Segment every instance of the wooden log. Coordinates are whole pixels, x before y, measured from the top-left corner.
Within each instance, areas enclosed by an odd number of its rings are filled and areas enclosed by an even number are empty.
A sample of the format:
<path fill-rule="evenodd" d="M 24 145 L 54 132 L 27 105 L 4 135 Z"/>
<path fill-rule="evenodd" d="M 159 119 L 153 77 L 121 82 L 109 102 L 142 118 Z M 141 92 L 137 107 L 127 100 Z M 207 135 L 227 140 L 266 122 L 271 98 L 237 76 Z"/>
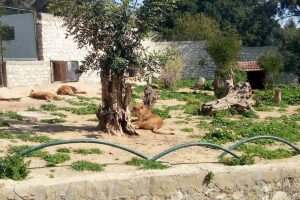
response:
<path fill-rule="evenodd" d="M 253 109 L 250 100 L 252 96 L 252 90 L 250 85 L 248 82 L 242 83 L 240 83 L 235 86 L 234 87 L 232 83 L 233 82 L 229 81 L 225 83 L 225 89 L 227 94 L 226 96 L 222 98 L 202 105 L 200 112 L 205 115 L 210 115 L 217 111 L 226 110 L 230 108 L 233 108 L 240 112 L 242 112 L 249 109 Z"/>

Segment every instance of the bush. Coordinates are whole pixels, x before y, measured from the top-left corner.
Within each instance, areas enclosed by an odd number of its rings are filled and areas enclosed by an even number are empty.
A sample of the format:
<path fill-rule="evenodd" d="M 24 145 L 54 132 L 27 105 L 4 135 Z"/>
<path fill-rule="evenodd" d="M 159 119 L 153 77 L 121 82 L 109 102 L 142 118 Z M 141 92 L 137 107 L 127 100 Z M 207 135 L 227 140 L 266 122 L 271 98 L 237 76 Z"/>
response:
<path fill-rule="evenodd" d="M 22 180 L 26 178 L 29 173 L 29 168 L 28 170 L 29 165 L 29 161 L 25 163 L 23 158 L 18 156 L 8 156 L 0 158 L 0 179 L 5 179 L 7 178 L 15 180 Z"/>
<path fill-rule="evenodd" d="M 271 52 L 267 53 L 258 58 L 258 63 L 263 70 L 267 73 L 267 78 L 265 83 L 266 85 L 266 87 L 268 87 L 272 88 L 274 84 L 275 79 L 278 79 L 280 74 L 280 70 L 282 69 L 283 65 L 283 59 L 281 55 L 277 53 L 269 53 Z"/>
<path fill-rule="evenodd" d="M 181 76 L 181 72 L 183 68 L 184 64 L 182 60 L 181 55 L 178 50 L 176 50 L 172 49 L 170 54 L 172 54 L 173 58 L 174 59 L 170 59 L 166 64 L 164 69 L 162 69 L 161 75 L 161 79 L 162 83 L 165 88 L 174 88 L 179 81 Z"/>

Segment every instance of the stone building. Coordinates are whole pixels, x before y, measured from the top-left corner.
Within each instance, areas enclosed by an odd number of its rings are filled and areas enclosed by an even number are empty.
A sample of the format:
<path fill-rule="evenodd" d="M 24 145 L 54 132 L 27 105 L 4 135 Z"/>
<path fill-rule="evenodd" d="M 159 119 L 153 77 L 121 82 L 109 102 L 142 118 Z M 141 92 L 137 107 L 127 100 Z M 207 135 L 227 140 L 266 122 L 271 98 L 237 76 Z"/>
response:
<path fill-rule="evenodd" d="M 75 72 L 78 68 L 81 62 L 88 53 L 88 49 L 79 49 L 71 36 L 66 39 L 66 31 L 63 25 L 62 19 L 49 14 L 32 12 L 34 13 L 17 14 L 9 15 L 0 17 L 0 21 L 13 27 L 13 37 L 9 40 L 3 42 L 6 49 L 4 56 L 6 63 L 3 67 L 4 85 L 10 87 L 41 85 L 57 82 L 80 81 L 91 82 L 99 82 L 99 76 L 94 72 L 87 72 L 79 77 Z M 162 42 L 154 42 L 146 39 L 142 44 L 150 50 L 161 50 L 170 47 L 179 49 L 182 54 L 185 66 L 182 73 L 183 78 L 197 78 L 202 75 L 208 80 L 214 79 L 215 65 L 205 49 L 205 41 Z M 240 57 L 240 61 L 256 61 L 259 56 L 269 51 L 276 51 L 277 47 L 270 46 L 268 47 L 246 47 L 241 50 Z M 291 74 L 287 74 L 283 76 L 282 82 L 297 82 L 297 77 Z"/>
<path fill-rule="evenodd" d="M 49 84 L 56 82 L 66 82 L 73 81 L 100 82 L 99 78 L 96 72 L 87 72 L 79 77 L 75 72 L 79 67 L 80 61 L 82 61 L 87 54 L 89 50 L 78 48 L 72 37 L 66 38 L 66 31 L 63 26 L 63 21 L 59 18 L 55 17 L 51 14 L 37 13 L 26 13 L 24 14 L 16 14 L 3 16 L 0 18 L 1 22 L 13 27 L 14 34 L 12 39 L 4 42 L 6 50 L 4 54 L 5 65 L 3 67 L 4 85 L 8 87 L 28 86 Z"/>

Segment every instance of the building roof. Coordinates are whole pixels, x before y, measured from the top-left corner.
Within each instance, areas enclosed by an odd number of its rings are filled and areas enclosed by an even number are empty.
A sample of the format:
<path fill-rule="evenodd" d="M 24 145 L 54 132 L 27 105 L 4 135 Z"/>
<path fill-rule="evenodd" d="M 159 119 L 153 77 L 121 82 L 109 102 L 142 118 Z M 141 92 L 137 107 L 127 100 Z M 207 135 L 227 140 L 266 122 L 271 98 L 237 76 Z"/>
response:
<path fill-rule="evenodd" d="M 246 71 L 260 71 L 262 70 L 259 65 L 258 65 L 256 61 L 242 61 L 238 62 L 238 64 L 241 70 Z"/>

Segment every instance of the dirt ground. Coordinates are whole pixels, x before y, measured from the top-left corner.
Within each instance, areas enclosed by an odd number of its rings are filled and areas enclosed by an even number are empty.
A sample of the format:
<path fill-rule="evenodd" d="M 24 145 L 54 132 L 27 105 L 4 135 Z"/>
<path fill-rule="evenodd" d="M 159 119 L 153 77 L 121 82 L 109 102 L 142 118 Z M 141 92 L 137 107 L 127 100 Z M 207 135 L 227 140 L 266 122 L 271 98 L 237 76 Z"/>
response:
<path fill-rule="evenodd" d="M 206 132 L 197 128 L 196 127 L 198 116 L 189 117 L 184 124 L 177 123 L 188 117 L 181 110 L 177 111 L 171 111 L 171 118 L 165 120 L 161 131 L 166 132 L 172 132 L 176 135 L 161 135 L 155 134 L 150 131 L 138 130 L 140 136 L 136 137 L 124 137 L 108 136 L 96 130 L 97 122 L 87 120 L 95 119 L 95 115 L 77 115 L 64 111 L 60 111 L 67 115 L 66 122 L 57 124 L 36 123 L 25 121 L 8 120 L 12 127 L 2 127 L 0 130 L 6 130 L 18 132 L 27 132 L 33 134 L 46 135 L 54 139 L 66 140 L 67 139 L 100 139 L 124 145 L 143 153 L 148 156 L 151 157 L 171 147 L 181 144 L 198 140 L 190 137 L 191 134 L 203 134 Z M 107 165 L 104 172 L 124 172 L 138 170 L 136 167 L 128 166 L 123 163 L 129 160 L 135 155 L 108 146 L 93 144 L 70 144 L 59 146 L 46 148 L 45 150 L 54 153 L 56 149 L 61 147 L 76 148 L 100 148 L 104 153 L 100 155 L 81 155 L 70 153 L 71 160 L 57 167 L 45 168 L 45 161 L 35 158 L 30 158 L 31 162 L 31 177 L 49 177 L 50 174 L 56 177 L 65 177 L 89 174 L 94 172 L 76 172 L 69 167 L 71 163 L 78 160 L 85 160 L 99 163 Z M 31 90 L 45 90 L 55 92 L 61 84 L 51 84 L 46 86 L 14 88 L 13 91 L 24 96 L 21 100 L 17 102 L 0 101 L 0 111 L 24 111 L 31 107 L 39 109 L 42 104 L 54 104 L 60 106 L 71 106 L 65 101 L 56 101 L 48 102 L 41 100 L 30 99 L 28 96 Z M 160 160 L 178 165 L 183 163 L 188 164 L 198 163 L 217 162 L 217 157 L 221 151 L 198 147 L 190 147 L 171 153 Z M 81 96 L 94 97 L 100 97 L 100 86 L 96 83 L 68 83 L 88 93 Z M 17 140 L 0 140 L 0 151 L 3 156 L 10 146 L 27 145 L 37 145 L 37 143 L 25 142 Z M 157 103 L 158 107 L 184 104 L 184 102 L 173 100 L 162 100 Z M 282 113 L 275 111 L 271 112 L 257 112 L 262 119 L 269 116 L 280 116 Z M 300 106 L 293 106 L 288 108 L 287 112 L 291 113 L 300 107 Z M 193 128 L 193 132 L 185 132 L 180 130 L 184 128 Z M 294 158 L 284 159 L 284 162 L 300 158 L 300 156 L 295 156 Z M 259 162 L 280 162 L 283 160 L 269 161 L 262 160 Z M 77 97 L 67 96 L 63 97 L 67 99 L 72 99 Z"/>

